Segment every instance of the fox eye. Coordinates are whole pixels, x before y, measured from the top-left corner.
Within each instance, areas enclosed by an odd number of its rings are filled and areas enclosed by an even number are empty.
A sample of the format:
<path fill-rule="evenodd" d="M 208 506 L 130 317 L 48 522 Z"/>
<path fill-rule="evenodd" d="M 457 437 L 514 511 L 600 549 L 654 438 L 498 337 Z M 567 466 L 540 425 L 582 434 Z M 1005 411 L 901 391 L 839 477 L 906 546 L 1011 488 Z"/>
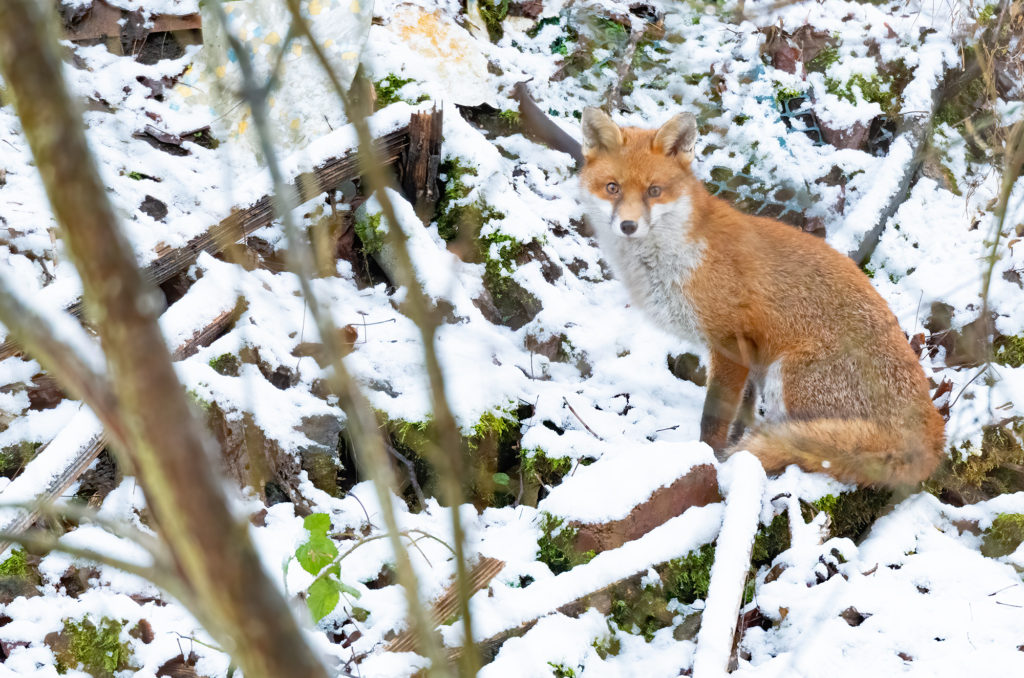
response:
<path fill-rule="evenodd" d="M 620 188 L 618 184 L 614 182 L 610 182 L 605 186 L 607 193 L 614 195 L 619 193 Z"/>
<path fill-rule="evenodd" d="M 660 196 L 662 191 L 661 187 L 653 185 L 648 188 L 647 192 L 648 196 L 653 197 L 651 198 L 656 198 Z"/>

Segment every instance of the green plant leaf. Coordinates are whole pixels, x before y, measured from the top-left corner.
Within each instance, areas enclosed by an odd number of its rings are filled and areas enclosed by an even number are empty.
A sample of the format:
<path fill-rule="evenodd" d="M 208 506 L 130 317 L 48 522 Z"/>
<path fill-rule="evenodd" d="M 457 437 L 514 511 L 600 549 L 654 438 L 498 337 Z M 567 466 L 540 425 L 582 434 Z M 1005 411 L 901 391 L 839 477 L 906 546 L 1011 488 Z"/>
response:
<path fill-rule="evenodd" d="M 355 599 L 359 599 L 361 597 L 361 593 L 359 591 L 343 582 L 339 581 L 338 585 L 341 592 L 346 594 Z"/>
<path fill-rule="evenodd" d="M 294 555 L 303 569 L 311 574 L 316 575 L 338 555 L 338 551 L 335 545 L 329 538 L 322 534 L 310 535 L 309 540 L 298 547 Z"/>
<path fill-rule="evenodd" d="M 324 617 L 334 610 L 340 600 L 340 595 L 342 588 L 340 582 L 330 577 L 325 577 L 315 581 L 308 591 L 306 602 L 315 622 L 319 622 Z"/>
<path fill-rule="evenodd" d="M 313 535 L 325 535 L 331 526 L 330 517 L 325 513 L 315 513 L 308 516 L 304 520 L 304 527 Z"/>
<path fill-rule="evenodd" d="M 496 485 L 503 486 L 507 487 L 510 483 L 510 478 L 508 474 L 500 472 L 493 474 L 493 481 Z"/>

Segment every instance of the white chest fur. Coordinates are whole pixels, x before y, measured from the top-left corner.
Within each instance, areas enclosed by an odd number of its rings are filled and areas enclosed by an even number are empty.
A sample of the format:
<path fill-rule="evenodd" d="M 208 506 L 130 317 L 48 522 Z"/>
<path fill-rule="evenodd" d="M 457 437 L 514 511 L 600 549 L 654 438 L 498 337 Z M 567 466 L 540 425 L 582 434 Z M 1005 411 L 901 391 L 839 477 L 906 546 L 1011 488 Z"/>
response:
<path fill-rule="evenodd" d="M 609 260 L 616 275 L 626 286 L 634 303 L 642 308 L 653 322 L 666 331 L 691 341 L 707 343 L 692 306 L 683 294 L 684 285 L 703 259 L 703 244 L 689 237 L 690 203 L 685 199 L 652 211 L 649 232 L 643 237 L 629 238 L 614 234 L 609 225 L 608 202 L 600 199 L 585 202 L 589 220 L 596 233 L 601 248 Z"/>

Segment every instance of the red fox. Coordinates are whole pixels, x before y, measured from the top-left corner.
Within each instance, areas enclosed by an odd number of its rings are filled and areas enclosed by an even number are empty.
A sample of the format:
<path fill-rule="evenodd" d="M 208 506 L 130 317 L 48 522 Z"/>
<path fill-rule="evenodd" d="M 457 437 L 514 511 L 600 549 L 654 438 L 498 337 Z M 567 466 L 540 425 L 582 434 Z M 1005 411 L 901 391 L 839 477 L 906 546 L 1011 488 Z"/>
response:
<path fill-rule="evenodd" d="M 748 216 L 709 194 L 691 171 L 697 129 L 693 115 L 678 114 L 657 130 L 618 127 L 603 111 L 589 107 L 582 116 L 584 166 L 580 174 L 582 204 L 602 249 L 633 299 L 661 328 L 708 346 L 710 353 L 708 386 L 699 433 L 721 458 L 741 449 L 753 452 L 771 474 L 793 463 L 808 471 L 823 471 L 845 482 L 896 486 L 917 483 L 932 474 L 944 453 L 944 421 L 930 400 L 927 379 L 889 307 L 855 264 L 820 239 L 772 219 Z M 766 410 L 762 421 L 753 426 L 754 395 L 760 387 Z"/>

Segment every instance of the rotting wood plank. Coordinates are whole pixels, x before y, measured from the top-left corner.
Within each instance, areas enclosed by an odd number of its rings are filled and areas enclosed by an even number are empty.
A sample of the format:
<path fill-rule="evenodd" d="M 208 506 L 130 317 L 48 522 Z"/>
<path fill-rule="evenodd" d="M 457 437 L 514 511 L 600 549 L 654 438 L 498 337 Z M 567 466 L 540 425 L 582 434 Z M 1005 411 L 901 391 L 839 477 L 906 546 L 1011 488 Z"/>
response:
<path fill-rule="evenodd" d="M 59 474 L 54 477 L 37 499 L 42 504 L 51 504 L 67 491 L 86 471 L 107 445 L 106 435 L 83 439 L 81 450 L 70 464 Z M 194 333 L 192 337 L 185 341 L 172 352 L 173 360 L 181 360 L 194 354 L 201 347 L 209 345 L 215 339 L 220 336 L 235 319 L 237 314 L 232 310 L 220 314 L 204 327 Z M 40 517 L 39 510 L 30 510 L 22 513 L 5 525 L 0 527 L 0 531 L 11 533 L 19 533 L 28 530 Z M 11 546 L 11 542 L 0 542 L 0 557 Z"/>
<path fill-rule="evenodd" d="M 487 557 L 483 557 L 470 571 L 468 585 L 470 597 L 487 586 L 490 582 L 505 566 L 505 562 L 498 559 Z M 429 616 L 434 626 L 440 625 L 457 613 L 458 605 L 458 582 L 453 582 L 436 602 L 432 605 Z M 403 631 L 388 644 L 386 648 L 387 652 L 411 652 L 416 651 L 416 634 L 412 628 Z"/>
<path fill-rule="evenodd" d="M 415 208 L 416 213 L 425 221 L 429 219 L 439 198 L 438 185 L 437 181 L 441 155 L 443 111 L 436 108 L 428 112 L 412 113 L 409 125 L 409 144 L 402 162 L 402 183 L 403 191 Z"/>
<path fill-rule="evenodd" d="M 113 6 L 102 0 L 94 0 L 92 5 L 80 20 L 64 26 L 64 37 L 73 42 L 114 38 L 120 39 L 126 25 L 123 19 L 133 13 Z M 145 29 L 147 34 L 187 30 L 201 30 L 202 26 L 201 14 L 196 13 L 182 15 L 158 14 L 151 17 Z"/>
<path fill-rule="evenodd" d="M 194 238 L 180 248 L 168 248 L 159 252 L 157 258 L 143 270 L 144 277 L 154 285 L 160 285 L 191 265 L 202 252 L 215 254 L 272 222 L 273 218 L 272 196 L 267 195 L 245 208 L 235 212 L 204 233 Z M 354 150 L 339 158 L 331 158 L 312 172 L 300 174 L 291 186 L 299 202 L 306 202 L 321 193 L 337 189 L 342 183 L 360 178 L 358 154 Z M 377 157 L 384 163 L 390 165 L 398 163 L 409 143 L 409 129 L 407 125 L 375 140 Z M 0 343 L 0 360 L 20 353 L 20 348 L 11 340 Z M 79 299 L 67 308 L 67 312 L 80 317 L 82 313 L 82 303 Z"/>

